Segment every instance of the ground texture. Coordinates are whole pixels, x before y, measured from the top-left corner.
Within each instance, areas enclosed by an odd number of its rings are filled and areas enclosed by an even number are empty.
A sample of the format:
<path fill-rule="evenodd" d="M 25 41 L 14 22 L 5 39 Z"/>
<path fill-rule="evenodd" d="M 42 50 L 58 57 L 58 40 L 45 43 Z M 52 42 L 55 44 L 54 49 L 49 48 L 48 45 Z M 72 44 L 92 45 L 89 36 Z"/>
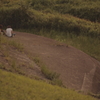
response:
<path fill-rule="evenodd" d="M 25 53 L 20 53 L 16 51 L 11 51 L 12 58 L 13 57 L 14 57 L 19 61 L 17 62 L 22 64 L 21 68 L 25 71 L 26 71 L 27 75 L 33 75 L 38 76 L 43 79 L 45 79 L 45 76 L 42 74 L 40 69 L 33 60 L 29 59 L 32 58 L 37 57 L 51 70 L 56 72 L 60 74 L 60 78 L 65 86 L 72 89 L 84 91 L 91 91 L 95 93 L 96 93 L 100 92 L 100 82 L 99 84 L 100 78 L 100 62 L 91 57 L 83 52 L 71 46 L 69 46 L 65 44 L 60 43 L 52 39 L 32 34 L 21 32 L 16 32 L 16 36 L 12 38 L 9 39 L 22 43 L 24 48 Z M 31 66 L 33 65 L 34 67 Z"/>

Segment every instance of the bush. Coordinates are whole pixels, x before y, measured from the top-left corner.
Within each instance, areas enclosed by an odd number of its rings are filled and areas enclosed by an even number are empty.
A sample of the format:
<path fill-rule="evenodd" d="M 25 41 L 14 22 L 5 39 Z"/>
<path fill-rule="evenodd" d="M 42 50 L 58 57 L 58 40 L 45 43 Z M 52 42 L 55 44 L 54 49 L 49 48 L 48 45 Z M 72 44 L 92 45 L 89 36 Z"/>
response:
<path fill-rule="evenodd" d="M 100 22 L 100 8 L 98 7 L 93 8 L 95 7 L 92 8 L 88 7 L 83 7 L 85 8 L 73 8 L 68 11 L 69 14 L 76 16 L 80 18 L 86 19 L 91 21 L 94 22 Z"/>
<path fill-rule="evenodd" d="M 29 24 L 30 20 L 30 16 L 28 16 L 27 11 L 23 10 L 25 9 L 16 8 L 12 8 L 8 9 L 4 8 L 2 9 L 0 9 L 0 15 L 3 15 L 1 16 L 0 17 L 0 23 L 1 23 L 5 26 L 10 25 L 14 27 L 15 28 L 20 28 L 18 27 L 26 28 Z"/>
<path fill-rule="evenodd" d="M 43 66 L 41 68 L 42 73 L 49 79 L 52 80 L 58 79 L 59 78 L 59 74 L 58 74 L 55 72 L 50 71 L 50 70 Z"/>

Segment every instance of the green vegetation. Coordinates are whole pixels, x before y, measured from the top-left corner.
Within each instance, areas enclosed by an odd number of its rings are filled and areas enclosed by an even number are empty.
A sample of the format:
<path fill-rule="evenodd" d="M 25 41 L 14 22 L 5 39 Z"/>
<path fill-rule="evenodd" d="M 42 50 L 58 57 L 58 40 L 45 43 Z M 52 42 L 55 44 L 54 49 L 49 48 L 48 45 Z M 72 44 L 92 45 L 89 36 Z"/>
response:
<path fill-rule="evenodd" d="M 95 22 L 100 22 L 100 18 L 99 20 L 100 14 L 100 8 L 99 4 L 100 6 L 100 1 L 98 0 L 55 0 L 58 1 L 54 7 L 55 10 L 59 12 L 64 14 L 68 13 L 77 17 L 89 20 Z"/>
<path fill-rule="evenodd" d="M 2 57 L 2 61 L 0 61 L 0 69 L 4 69 L 8 71 L 14 72 L 15 73 L 24 74 L 24 72 L 20 70 L 20 67 L 17 63 L 15 59 L 11 57 L 10 52 L 10 50 L 14 49 L 16 52 L 16 50 L 20 52 L 23 52 L 23 45 L 8 38 L 2 35 L 0 35 L 0 52 Z M 8 65 L 5 64 L 6 62 L 7 64 Z"/>
<path fill-rule="evenodd" d="M 6 26 L 10 24 L 14 29 L 15 30 L 20 30 L 29 32 L 35 34 L 44 36 L 55 39 L 58 41 L 63 42 L 69 45 L 71 45 L 85 52 L 96 59 L 100 61 L 100 0 L 23 0 L 1 0 L 0 3 L 0 24 L 3 24 L 4 28 L 6 28 Z M 32 80 L 22 76 L 16 75 L 0 70 L 0 100 L 33 100 L 31 99 L 39 100 L 95 100 L 89 96 L 85 96 L 77 93 L 76 92 L 48 84 L 44 83 L 44 82 Z M 24 73 L 20 70 L 20 66 L 9 56 L 9 52 L 5 50 L 13 48 L 21 52 L 23 51 L 23 47 L 22 44 L 18 43 L 0 35 L 0 51 L 1 53 L 4 57 L 7 62 L 11 62 L 9 64 L 10 68 L 6 66 L 0 62 L 0 69 L 2 69 L 13 72 L 19 74 L 17 73 L 24 75 Z M 48 79 L 52 80 L 51 84 L 57 84 L 61 86 L 61 81 L 59 80 L 59 76 L 57 73 L 53 72 L 46 68 L 46 67 L 38 58 L 34 58 L 35 63 L 40 67 L 42 72 Z M 8 47 L 10 46 L 11 48 Z"/>
<path fill-rule="evenodd" d="M 59 86 L 53 86 L 44 82 L 40 81 L 32 80 L 23 76 L 13 74 L 9 72 L 7 72 L 0 70 L 0 100 L 34 100 L 32 99 L 39 100 L 95 100 L 95 99 L 89 96 L 80 94 L 74 91 L 68 89 L 57 87 Z"/>
<path fill-rule="evenodd" d="M 4 46 L 8 47 L 6 46 L 11 46 L 17 50 L 21 52 L 24 50 L 22 49 L 24 49 L 22 44 L 18 42 L 16 42 L 10 39 L 5 37 L 6 36 L 0 35 L 0 45 L 2 50 L 4 47 Z"/>
<path fill-rule="evenodd" d="M 2 5 L 2 7 L 0 7 L 0 16 L 0 23 L 4 25 L 5 28 L 8 24 L 9 24 L 13 26 L 14 29 L 23 29 L 28 31 L 28 30 L 32 33 L 49 37 L 54 39 L 59 40 L 75 47 L 82 50 L 83 51 L 100 61 L 100 17 L 100 1 L 98 0 L 51 0 L 23 0 L 25 1 L 19 0 L 14 1 L 12 0 L 5 0 L 0 2 Z"/>
<path fill-rule="evenodd" d="M 55 72 L 50 71 L 39 58 L 34 58 L 34 62 L 40 67 L 42 72 L 47 78 L 51 80 L 58 79 L 59 78 L 59 74 L 58 74 Z"/>
<path fill-rule="evenodd" d="M 48 83 L 50 83 L 54 85 L 63 86 L 63 84 L 59 77 L 60 75 L 59 74 L 48 69 L 42 61 L 37 57 L 36 57 L 33 59 L 36 64 L 41 68 L 41 72 L 44 74 L 47 79 L 52 80 Z"/>

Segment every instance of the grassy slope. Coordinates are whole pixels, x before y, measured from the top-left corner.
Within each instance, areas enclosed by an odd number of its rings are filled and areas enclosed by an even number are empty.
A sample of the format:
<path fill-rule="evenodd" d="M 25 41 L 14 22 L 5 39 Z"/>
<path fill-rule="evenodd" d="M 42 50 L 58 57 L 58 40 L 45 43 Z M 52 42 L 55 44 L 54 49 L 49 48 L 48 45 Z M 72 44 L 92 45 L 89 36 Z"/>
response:
<path fill-rule="evenodd" d="M 100 6 L 100 1 L 98 0 L 41 0 L 43 1 L 39 0 L 32 0 L 32 4 L 34 9 L 39 10 L 45 11 L 48 12 L 56 11 L 60 13 L 64 14 L 68 13 L 77 17 L 79 17 L 85 19 L 90 20 L 94 22 L 100 22 L 99 15 L 100 17 L 100 8 L 99 4 Z"/>
<path fill-rule="evenodd" d="M 2 65 L 0 61 L 0 100 L 34 100 L 32 99 L 39 100 L 68 100 L 66 99 L 71 100 L 95 100 L 95 99 L 89 96 L 80 94 L 74 91 L 63 88 L 56 86 L 51 85 L 46 83 L 42 81 L 38 81 L 31 79 L 27 77 L 22 76 L 17 74 L 14 74 L 15 70 L 13 73 L 2 70 L 1 71 L 3 65 Z M 3 48 L 4 44 L 6 46 L 13 46 L 17 48 L 19 50 L 23 50 L 21 49 L 20 49 L 20 45 L 17 45 L 16 42 L 12 41 L 11 41 L 5 37 L 3 36 L 0 42 L 0 50 L 3 50 L 4 51 L 4 46 Z M 5 54 L 7 52 L 5 51 L 6 52 L 1 52 Z M 11 63 L 13 62 L 8 62 Z M 13 66 L 12 69 L 13 71 Z M 5 69 L 4 67 L 3 69 Z"/>
<path fill-rule="evenodd" d="M 95 100 L 95 99 L 89 96 L 80 94 L 74 91 L 62 88 L 55 86 L 53 86 L 44 82 L 40 81 L 32 80 L 23 76 L 18 75 L 10 73 L 11 72 L 6 72 L 2 70 L 0 70 L 0 100 Z"/>
<path fill-rule="evenodd" d="M 33 100 L 31 99 L 40 100 L 95 100 L 90 97 L 81 95 L 77 93 L 70 90 L 68 90 L 54 86 L 49 85 L 43 82 L 32 80 L 22 76 L 12 74 L 12 73 L 5 72 L 1 70 L 0 71 L 0 100 Z M 59 13 L 58 15 L 54 14 L 47 14 L 48 12 L 52 13 L 52 10 L 50 9 L 48 9 L 43 6 L 36 5 L 32 8 L 36 8 L 36 6 L 38 11 L 38 7 L 43 8 L 41 7 L 45 8 L 44 15 L 41 15 L 44 13 L 39 12 L 41 11 L 34 13 L 34 12 L 30 14 L 32 18 L 34 18 L 33 22 L 34 20 L 36 22 L 35 25 L 37 24 L 38 27 L 44 25 L 44 27 L 48 25 L 47 29 L 50 26 L 52 26 L 51 29 L 53 28 L 55 29 L 60 27 L 56 25 L 60 25 L 61 31 L 63 26 L 65 30 L 67 25 L 68 28 L 70 32 L 71 29 L 73 33 L 74 29 L 74 26 L 76 30 L 84 30 L 90 29 L 90 34 L 93 33 L 99 33 L 99 25 L 97 22 L 97 27 L 95 30 L 96 24 L 89 22 L 89 24 L 85 21 L 81 21 L 81 19 L 73 18 L 71 16 L 70 20 L 69 17 L 65 16 L 61 17 L 61 16 Z M 68 43 L 77 47 L 81 49 L 83 49 L 87 50 L 90 54 L 91 56 L 90 49 L 92 53 L 93 51 L 96 52 L 91 55 L 95 57 L 95 55 L 92 55 L 97 53 L 98 57 L 95 58 L 98 58 L 100 61 L 100 51 L 98 47 L 100 47 L 100 41 L 96 40 L 96 42 L 94 37 L 94 39 L 81 36 L 79 37 L 69 36 L 65 37 L 65 34 L 64 34 L 58 35 L 56 34 L 57 40 L 66 41 L 65 39 L 67 38 L 67 42 L 65 43 L 69 44 Z M 58 5 L 54 7 L 56 7 L 60 8 L 61 6 L 62 5 Z M 21 6 L 25 7 L 27 5 L 25 4 Z M 81 48 L 84 47 L 85 44 L 86 48 Z M 87 48 L 88 46 L 90 48 L 88 49 Z M 80 26 L 82 25 L 82 29 Z M 64 7 L 62 10 L 65 9 Z M 67 7 L 66 4 L 65 7 Z M 11 20 L 7 19 L 9 20 L 8 22 Z M 49 23 L 52 22 L 52 24 Z M 65 24 L 62 23 L 65 22 Z M 61 37 L 63 35 L 62 39 Z M 92 45 L 89 45 L 91 44 L 92 42 Z M 31 24 L 34 25 L 33 23 Z M 60 31 L 59 34 L 61 33 Z M 89 33 L 84 33 L 87 34 Z M 81 43 L 79 42 L 82 41 Z M 95 45 L 96 47 L 93 46 Z M 62 0 L 58 0 L 60 1 Z M 71 9 L 70 11 L 72 11 Z M 55 34 L 56 32 L 55 30 Z M 48 34 L 50 34 L 49 32 Z M 94 42 L 95 40 L 95 44 Z M 89 42 L 90 44 L 88 44 Z M 4 20 L 3 21 L 4 23 Z M 19 23 L 18 24 L 19 26 Z M 81 25 L 80 24 L 81 22 Z"/>

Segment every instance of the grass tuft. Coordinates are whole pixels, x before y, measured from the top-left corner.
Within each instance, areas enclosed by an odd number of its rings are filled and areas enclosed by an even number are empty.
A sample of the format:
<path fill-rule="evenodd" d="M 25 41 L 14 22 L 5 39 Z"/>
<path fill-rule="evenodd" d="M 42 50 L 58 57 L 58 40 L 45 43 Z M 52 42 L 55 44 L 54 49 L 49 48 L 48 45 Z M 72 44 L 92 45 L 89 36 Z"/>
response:
<path fill-rule="evenodd" d="M 40 57 L 37 57 L 33 59 L 36 64 L 41 68 L 41 72 L 44 74 L 47 79 L 51 80 L 50 83 L 54 85 L 63 86 L 63 84 L 59 77 L 60 77 L 60 74 L 57 73 L 52 71 L 46 67 L 44 63 L 38 58 Z"/>

